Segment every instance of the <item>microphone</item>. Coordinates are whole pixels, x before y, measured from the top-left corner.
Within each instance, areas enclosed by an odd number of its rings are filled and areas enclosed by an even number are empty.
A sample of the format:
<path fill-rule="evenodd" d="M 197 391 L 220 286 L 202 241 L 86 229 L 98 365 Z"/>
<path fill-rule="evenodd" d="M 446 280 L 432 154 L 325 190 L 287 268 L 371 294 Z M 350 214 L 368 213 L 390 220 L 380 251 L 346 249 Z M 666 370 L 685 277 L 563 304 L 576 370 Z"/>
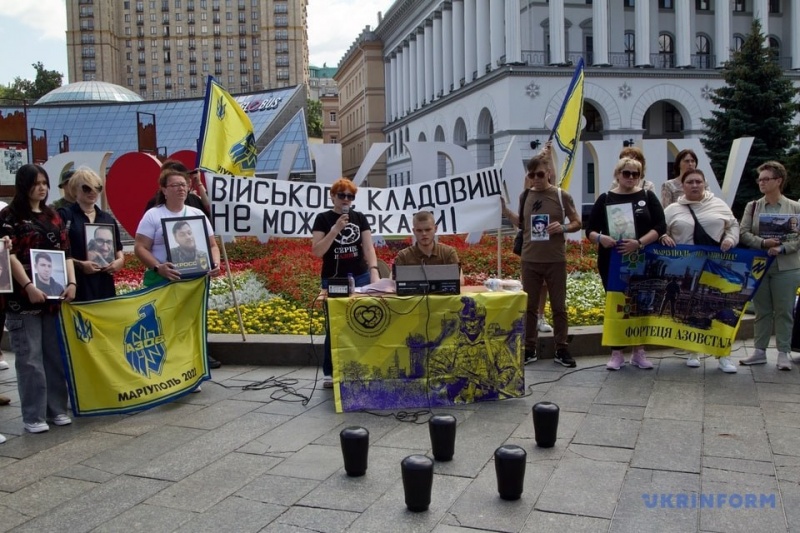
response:
<path fill-rule="evenodd" d="M 343 205 L 341 209 L 343 214 L 349 214 L 350 208 L 350 206 L 345 205 L 344 207 Z"/>

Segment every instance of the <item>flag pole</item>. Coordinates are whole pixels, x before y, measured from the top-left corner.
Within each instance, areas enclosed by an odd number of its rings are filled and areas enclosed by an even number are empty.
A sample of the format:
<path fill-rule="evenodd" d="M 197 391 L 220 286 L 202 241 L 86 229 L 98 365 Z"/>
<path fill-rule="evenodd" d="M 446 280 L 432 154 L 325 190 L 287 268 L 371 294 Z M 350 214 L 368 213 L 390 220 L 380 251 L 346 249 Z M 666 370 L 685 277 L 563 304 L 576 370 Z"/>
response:
<path fill-rule="evenodd" d="M 227 272 L 227 278 L 237 315 L 243 342 L 246 342 L 246 335 L 242 317 L 232 277 L 232 274 L 224 240 L 220 237 L 219 241 L 220 247 L 223 253 L 223 259 Z"/>

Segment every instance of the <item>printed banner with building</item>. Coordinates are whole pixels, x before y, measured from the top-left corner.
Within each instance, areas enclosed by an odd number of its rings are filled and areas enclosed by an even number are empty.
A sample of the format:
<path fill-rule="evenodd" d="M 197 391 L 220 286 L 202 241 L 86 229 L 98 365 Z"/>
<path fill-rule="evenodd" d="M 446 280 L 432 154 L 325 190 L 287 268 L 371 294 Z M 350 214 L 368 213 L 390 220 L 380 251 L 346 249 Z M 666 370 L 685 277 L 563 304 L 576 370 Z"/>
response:
<path fill-rule="evenodd" d="M 209 287 L 208 276 L 161 285 L 101 301 L 62 304 L 60 316 L 60 339 L 64 356 L 73 411 L 77 416 L 119 414 L 150 408 L 173 400 L 192 390 L 202 381 L 210 378 L 207 362 L 206 329 L 206 305 Z"/>
<path fill-rule="evenodd" d="M 487 292 L 445 296 L 332 298 L 327 301 L 330 323 L 336 412 L 355 411 L 362 409 L 393 409 L 442 406 L 519 397 L 524 395 L 524 374 L 522 364 L 522 353 L 527 295 L 523 292 Z"/>
<path fill-rule="evenodd" d="M 608 346 L 623 346 L 647 344 L 660 345 L 718 356 L 726 356 L 730 354 L 745 306 L 753 297 L 771 261 L 764 251 L 734 248 L 726 252 L 714 247 L 681 245 L 672 248 L 654 245 L 626 256 L 613 251 L 609 273 L 609 288 L 606 301 L 602 343 Z"/>

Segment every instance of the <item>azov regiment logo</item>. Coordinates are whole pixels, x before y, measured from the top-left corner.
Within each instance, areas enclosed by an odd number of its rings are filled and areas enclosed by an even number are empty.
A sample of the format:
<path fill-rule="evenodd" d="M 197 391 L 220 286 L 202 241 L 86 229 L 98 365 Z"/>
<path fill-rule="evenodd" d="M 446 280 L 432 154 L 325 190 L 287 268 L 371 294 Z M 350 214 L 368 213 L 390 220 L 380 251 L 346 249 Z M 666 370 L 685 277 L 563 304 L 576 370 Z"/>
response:
<path fill-rule="evenodd" d="M 150 302 L 140 307 L 138 311 L 139 319 L 132 325 L 125 328 L 124 337 L 124 352 L 131 369 L 135 372 L 149 378 L 152 372 L 161 375 L 166 355 L 165 339 L 160 318 L 157 317 L 154 303 Z"/>

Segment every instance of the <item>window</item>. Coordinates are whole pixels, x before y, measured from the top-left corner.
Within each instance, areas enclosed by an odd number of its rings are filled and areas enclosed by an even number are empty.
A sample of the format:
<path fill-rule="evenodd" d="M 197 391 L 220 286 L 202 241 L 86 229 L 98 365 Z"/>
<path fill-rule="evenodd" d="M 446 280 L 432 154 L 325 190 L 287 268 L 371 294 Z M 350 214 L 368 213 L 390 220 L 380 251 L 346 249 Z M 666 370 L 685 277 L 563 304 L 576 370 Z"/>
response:
<path fill-rule="evenodd" d="M 710 10 L 710 0 L 696 0 L 696 10 L 701 11 L 706 11 Z"/>
<path fill-rule="evenodd" d="M 780 0 L 770 0 L 769 3 L 769 13 L 772 14 L 779 14 L 780 12 Z"/>
<path fill-rule="evenodd" d="M 330 112 L 329 117 L 329 119 L 330 123 L 335 124 L 336 122 L 337 117 L 336 116 L 336 112 Z"/>
<path fill-rule="evenodd" d="M 635 34 L 632 32 L 626 32 L 624 36 L 624 51 L 626 58 L 628 67 L 631 67 L 635 65 Z"/>
<path fill-rule="evenodd" d="M 635 0 L 625 0 L 624 3 L 624 7 L 635 7 Z"/>
<path fill-rule="evenodd" d="M 745 10 L 745 0 L 733 0 L 733 11 L 736 12 L 744 12 Z"/>
<path fill-rule="evenodd" d="M 658 67 L 663 68 L 670 68 L 674 67 L 674 53 L 673 55 L 674 48 L 672 36 L 666 33 L 663 33 L 659 35 L 658 43 L 659 41 L 659 52 Z"/>
<path fill-rule="evenodd" d="M 733 40 L 733 51 L 740 51 L 742 48 L 744 44 L 744 37 L 741 35 L 736 34 L 738 35 L 734 35 Z"/>
<path fill-rule="evenodd" d="M 673 0 L 659 0 L 658 5 L 659 9 L 674 9 Z"/>
<path fill-rule="evenodd" d="M 768 46 L 772 55 L 773 59 L 777 61 L 780 57 L 780 44 L 777 38 L 770 36 L 768 39 Z"/>
<path fill-rule="evenodd" d="M 699 68 L 707 69 L 712 68 L 710 52 L 711 48 L 710 40 L 705 34 L 698 34 L 696 37 L 696 63 L 693 65 Z"/>
<path fill-rule="evenodd" d="M 666 104 L 664 107 L 664 131 L 667 133 L 678 133 L 683 131 L 683 122 L 681 114 L 675 107 L 670 104 Z"/>

